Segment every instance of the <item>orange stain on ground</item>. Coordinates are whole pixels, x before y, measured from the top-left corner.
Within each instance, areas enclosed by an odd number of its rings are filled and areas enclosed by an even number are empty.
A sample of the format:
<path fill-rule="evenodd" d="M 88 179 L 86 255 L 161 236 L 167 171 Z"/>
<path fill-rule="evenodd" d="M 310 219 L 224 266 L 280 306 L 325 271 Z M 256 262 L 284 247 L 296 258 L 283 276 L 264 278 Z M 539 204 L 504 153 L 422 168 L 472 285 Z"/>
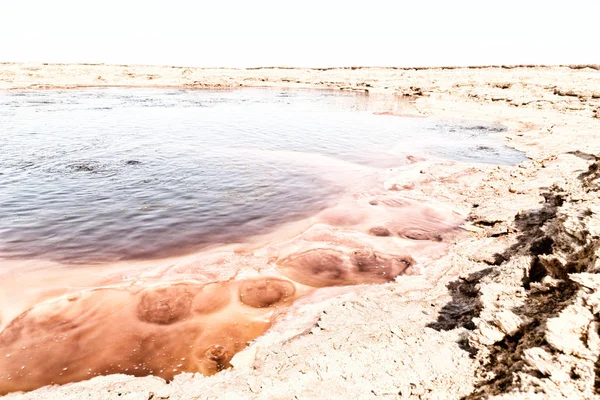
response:
<path fill-rule="evenodd" d="M 199 372 L 208 376 L 230 367 L 231 358 L 271 326 L 273 318 L 296 300 L 320 288 L 332 286 L 393 282 L 400 276 L 418 273 L 418 259 L 440 255 L 447 245 L 445 238 L 462 223 L 462 218 L 451 210 L 396 196 L 386 194 L 378 196 L 357 196 L 315 216 L 303 231 L 280 243 L 269 243 L 251 251 L 239 251 L 207 256 L 192 262 L 157 268 L 161 260 L 155 260 L 153 272 L 148 275 L 148 269 L 129 270 L 128 274 L 139 275 L 140 280 L 96 286 L 37 301 L 5 324 L 0 334 L 0 393 L 31 390 L 50 384 L 61 384 L 83 380 L 100 375 L 123 373 L 137 376 L 154 375 L 170 380 L 180 372 Z"/>

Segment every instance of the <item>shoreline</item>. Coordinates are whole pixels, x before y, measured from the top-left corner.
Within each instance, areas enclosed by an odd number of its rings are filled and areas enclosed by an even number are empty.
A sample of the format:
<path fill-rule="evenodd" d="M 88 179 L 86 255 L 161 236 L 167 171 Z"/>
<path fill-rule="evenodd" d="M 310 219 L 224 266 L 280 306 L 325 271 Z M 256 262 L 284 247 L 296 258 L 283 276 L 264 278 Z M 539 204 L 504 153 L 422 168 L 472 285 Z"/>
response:
<path fill-rule="evenodd" d="M 220 396 L 289 398 L 293 386 L 302 388 L 302 397 L 318 397 L 332 388 L 348 397 L 440 396 L 478 398 L 486 394 L 517 396 L 538 387 L 549 396 L 594 396 L 596 349 L 578 339 L 579 326 L 592 326 L 596 317 L 587 298 L 600 292 L 590 275 L 596 258 L 587 259 L 589 267 L 585 267 L 576 248 L 594 249 L 597 216 L 578 218 L 578 208 L 597 209 L 599 201 L 593 195 L 596 183 L 592 169 L 600 150 L 600 72 L 594 69 L 536 68 L 425 70 L 397 75 L 397 69 L 334 69 L 313 76 L 314 70 L 297 69 L 292 77 L 285 75 L 291 70 L 215 70 L 206 76 L 197 76 L 202 69 L 193 69 L 181 82 L 191 81 L 195 88 L 232 85 L 280 87 L 295 78 L 293 87 L 304 86 L 412 96 L 417 113 L 438 118 L 457 117 L 497 122 L 508 126 L 508 132 L 501 132 L 507 145 L 525 153 L 531 160 L 517 166 L 490 167 L 426 163 L 420 171 L 391 170 L 384 183 L 384 190 L 406 193 L 415 198 L 431 199 L 470 210 L 469 237 L 454 242 L 448 254 L 427 266 L 430 271 L 442 272 L 439 279 L 429 282 L 422 277 L 410 277 L 411 283 L 421 280 L 421 291 L 411 291 L 400 277 L 397 283 L 356 287 L 356 292 L 310 304 L 289 332 L 278 332 L 278 325 L 231 361 L 235 369 L 209 377 L 180 375 L 168 386 L 156 378 L 109 376 L 55 388 L 44 388 L 21 396 L 12 394 L 6 398 L 76 398 L 84 393 L 117 399 L 116 393 L 161 393 L 170 398 L 204 398 Z M 0 90 L 25 85 L 95 80 L 93 70 L 77 77 L 51 70 L 48 76 L 20 77 L 17 83 L 5 81 L 7 71 L 0 68 Z M 515 337 L 516 359 L 505 365 L 497 344 Z M 163 67 L 150 67 L 127 80 L 146 79 L 147 87 L 160 84 L 161 77 L 152 77 Z M 534 245 L 548 236 L 553 240 L 551 252 L 536 253 Z M 567 302 L 553 310 L 544 310 L 537 301 L 539 295 L 552 302 Z M 592 232 L 575 245 L 572 230 Z M 542 377 L 522 377 L 523 370 L 542 370 Z M 119 71 L 112 71 L 105 81 L 122 83 Z M 560 371 L 576 368 L 579 377 L 564 378 Z M 573 306 L 592 311 L 580 311 L 581 322 L 570 316 Z M 389 375 L 369 378 L 371 371 L 383 368 Z M 535 335 L 547 338 L 542 343 L 529 343 Z M 564 267 L 551 254 L 562 255 Z M 564 271 L 579 274 L 570 280 Z M 553 359 L 549 350 L 562 355 Z M 568 328 L 559 328 L 556 319 Z M 579 270 L 570 266 L 580 262 Z"/>

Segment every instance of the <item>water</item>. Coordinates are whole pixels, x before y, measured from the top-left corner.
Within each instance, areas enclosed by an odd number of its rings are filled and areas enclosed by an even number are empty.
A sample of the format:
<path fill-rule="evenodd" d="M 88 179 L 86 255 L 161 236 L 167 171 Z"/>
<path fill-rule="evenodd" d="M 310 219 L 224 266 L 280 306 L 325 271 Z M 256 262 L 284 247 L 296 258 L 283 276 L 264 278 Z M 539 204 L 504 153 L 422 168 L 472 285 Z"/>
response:
<path fill-rule="evenodd" d="M 303 218 L 325 207 L 351 183 L 365 182 L 375 170 L 405 163 L 406 154 L 417 152 L 450 159 L 501 164 L 519 163 L 524 157 L 490 134 L 501 128 L 492 125 L 443 123 L 432 120 L 373 115 L 379 100 L 365 96 L 327 92 L 250 89 L 234 91 L 198 91 L 154 89 L 98 89 L 90 90 L 0 92 L 0 257 L 56 259 L 69 262 L 86 262 L 166 256 L 198 249 L 208 244 L 237 241 L 272 228 L 285 221 Z"/>

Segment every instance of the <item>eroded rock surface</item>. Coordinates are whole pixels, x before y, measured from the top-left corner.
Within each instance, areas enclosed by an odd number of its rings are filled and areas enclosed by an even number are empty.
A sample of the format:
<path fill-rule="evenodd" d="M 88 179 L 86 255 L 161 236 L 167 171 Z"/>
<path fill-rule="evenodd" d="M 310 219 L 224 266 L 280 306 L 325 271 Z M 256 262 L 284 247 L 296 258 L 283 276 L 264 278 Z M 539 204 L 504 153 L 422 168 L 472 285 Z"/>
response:
<path fill-rule="evenodd" d="M 470 333 L 469 342 L 484 365 L 480 372 L 481 381 L 471 399 L 511 393 L 527 398 L 526 393 L 532 390 L 552 398 L 593 398 L 597 396 L 600 315 L 597 306 L 600 260 L 600 216 L 595 195 L 589 196 L 600 188 L 600 180 L 587 178 L 599 167 L 596 160 L 579 179 L 557 182 L 543 193 L 545 201 L 540 208 L 517 214 L 515 224 L 519 230 L 519 241 L 512 246 L 503 257 L 509 259 L 476 283 L 481 312 L 474 320 L 475 329 Z"/>

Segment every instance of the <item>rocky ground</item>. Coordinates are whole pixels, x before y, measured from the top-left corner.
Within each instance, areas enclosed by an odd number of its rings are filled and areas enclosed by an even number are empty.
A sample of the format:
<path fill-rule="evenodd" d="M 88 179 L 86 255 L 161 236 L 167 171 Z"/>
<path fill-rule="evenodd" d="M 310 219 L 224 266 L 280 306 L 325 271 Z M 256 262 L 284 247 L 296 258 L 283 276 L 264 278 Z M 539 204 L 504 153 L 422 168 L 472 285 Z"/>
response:
<path fill-rule="evenodd" d="M 159 86 L 199 88 L 261 86 L 323 88 L 398 96 L 411 100 L 409 109 L 390 106 L 389 113 L 500 122 L 509 129 L 500 132 L 508 145 L 524 152 L 531 160 L 516 166 L 495 167 L 445 162 L 423 161 L 418 168 L 399 168 L 386 175 L 385 189 L 416 198 L 439 200 L 469 214 L 463 235 L 458 235 L 447 255 L 425 266 L 422 276 L 400 276 L 394 284 L 357 286 L 334 297 L 295 306 L 295 321 L 282 321 L 231 360 L 234 368 L 209 377 L 182 373 L 168 384 L 155 377 L 135 378 L 118 374 L 68 385 L 44 388 L 24 394 L 7 395 L 7 399 L 93 398 L 110 399 L 201 399 L 418 398 L 422 399 L 533 398 L 596 398 L 600 389 L 600 319 L 600 72 L 598 66 L 429 69 L 356 68 L 315 70 L 271 68 L 240 70 L 134 66 L 5 64 L 0 66 L 0 89 L 102 86 Z"/>

